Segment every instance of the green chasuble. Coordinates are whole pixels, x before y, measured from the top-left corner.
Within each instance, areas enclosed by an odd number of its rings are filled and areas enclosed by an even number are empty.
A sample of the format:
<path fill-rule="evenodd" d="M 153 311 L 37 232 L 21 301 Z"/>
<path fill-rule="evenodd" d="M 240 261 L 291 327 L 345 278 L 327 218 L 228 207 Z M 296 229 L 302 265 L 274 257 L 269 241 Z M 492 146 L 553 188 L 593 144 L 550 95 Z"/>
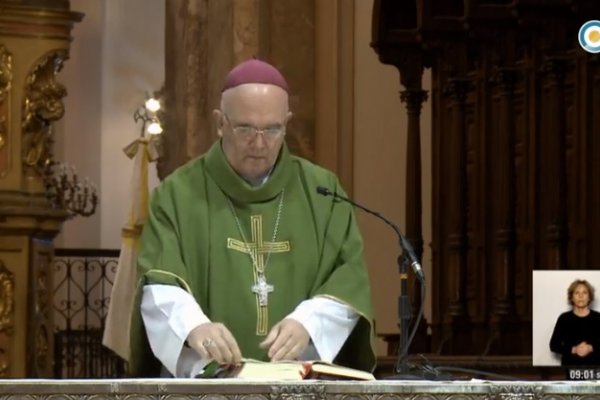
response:
<path fill-rule="evenodd" d="M 139 285 L 132 318 L 130 371 L 133 376 L 159 376 L 160 364 L 151 353 L 143 326 L 139 305 L 143 285 L 156 283 L 177 285 L 192 294 L 211 321 L 223 323 L 232 333 L 240 347 L 243 357 L 267 360 L 267 353 L 258 346 L 273 325 L 287 316 L 302 301 L 317 296 L 324 296 L 345 303 L 360 315 L 359 321 L 334 362 L 365 370 L 372 370 L 374 366 L 372 314 L 368 275 L 363 258 L 363 245 L 352 208 L 349 204 L 317 194 L 317 185 L 344 194 L 334 174 L 301 158 L 290 155 L 285 144 L 267 182 L 260 187 L 253 187 L 237 175 L 227 162 L 220 143 L 216 142 L 206 154 L 184 165 L 163 181 L 153 194 L 148 221 L 143 229 L 138 264 Z M 265 272 L 266 282 L 261 293 L 258 269 Z M 261 294 L 266 305 L 260 305 Z"/>

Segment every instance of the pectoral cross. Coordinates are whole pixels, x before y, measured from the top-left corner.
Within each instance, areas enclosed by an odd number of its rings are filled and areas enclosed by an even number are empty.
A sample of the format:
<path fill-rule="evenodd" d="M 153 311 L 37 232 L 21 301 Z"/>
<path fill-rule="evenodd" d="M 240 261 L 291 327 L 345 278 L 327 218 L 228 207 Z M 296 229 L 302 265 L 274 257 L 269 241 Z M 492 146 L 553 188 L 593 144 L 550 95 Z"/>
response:
<path fill-rule="evenodd" d="M 251 242 L 246 242 L 231 238 L 227 238 L 227 248 L 245 253 L 250 255 L 254 269 L 255 284 L 251 286 L 252 292 L 256 294 L 257 300 L 257 335 L 264 336 L 268 333 L 268 294 L 274 290 L 274 286 L 267 283 L 264 273 L 266 267 L 265 256 L 273 253 L 290 252 L 290 245 L 289 241 L 283 241 L 279 242 L 263 240 L 262 215 L 254 215 L 249 218 L 251 218 Z"/>
<path fill-rule="evenodd" d="M 268 306 L 268 294 L 274 290 L 274 287 L 266 282 L 266 278 L 262 275 L 259 275 L 258 279 L 258 283 L 252 286 L 252 291 L 258 296 L 259 306 L 264 307 Z"/>

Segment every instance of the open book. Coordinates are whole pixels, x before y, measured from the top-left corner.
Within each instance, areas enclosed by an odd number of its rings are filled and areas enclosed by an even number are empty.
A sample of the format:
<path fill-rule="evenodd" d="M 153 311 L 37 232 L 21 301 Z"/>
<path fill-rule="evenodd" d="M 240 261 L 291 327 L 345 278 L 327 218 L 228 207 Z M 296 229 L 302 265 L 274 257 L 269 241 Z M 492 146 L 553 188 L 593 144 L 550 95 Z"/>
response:
<path fill-rule="evenodd" d="M 229 368 L 223 368 L 213 363 L 208 365 L 201 377 L 206 378 L 234 378 L 254 380 L 294 380 L 313 379 L 368 380 L 375 380 L 375 377 L 371 373 L 338 365 L 323 361 L 288 361 L 266 362 L 250 359 L 244 359 L 241 365 Z"/>

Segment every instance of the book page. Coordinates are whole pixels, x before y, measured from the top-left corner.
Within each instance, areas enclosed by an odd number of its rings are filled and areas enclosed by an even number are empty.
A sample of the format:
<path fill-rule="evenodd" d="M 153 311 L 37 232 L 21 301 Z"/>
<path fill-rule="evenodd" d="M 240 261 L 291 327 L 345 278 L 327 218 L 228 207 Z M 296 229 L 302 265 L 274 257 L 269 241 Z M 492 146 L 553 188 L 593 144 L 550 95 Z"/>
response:
<path fill-rule="evenodd" d="M 301 362 L 292 361 L 274 362 L 265 362 L 254 360 L 245 360 L 239 371 L 235 376 L 236 377 L 241 379 L 264 380 L 303 380 L 307 373 L 307 367 Z"/>
<path fill-rule="evenodd" d="M 374 375 L 368 372 L 356 369 L 346 367 L 322 361 L 316 361 L 312 363 L 311 370 L 311 375 L 317 375 L 317 379 L 321 375 L 328 375 L 344 379 L 371 380 L 375 380 Z"/>

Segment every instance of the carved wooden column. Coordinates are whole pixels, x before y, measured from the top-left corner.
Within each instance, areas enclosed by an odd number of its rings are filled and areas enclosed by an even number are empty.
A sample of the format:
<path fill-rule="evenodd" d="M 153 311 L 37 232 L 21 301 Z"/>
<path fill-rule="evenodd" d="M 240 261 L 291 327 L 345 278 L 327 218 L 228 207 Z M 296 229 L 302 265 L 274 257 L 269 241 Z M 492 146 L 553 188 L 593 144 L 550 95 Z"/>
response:
<path fill-rule="evenodd" d="M 420 116 L 422 105 L 427 99 L 427 91 L 422 90 L 421 83 L 422 66 L 416 73 L 419 79 L 403 79 L 405 90 L 401 91 L 400 96 L 402 102 L 406 104 L 407 116 L 407 147 L 406 190 L 406 205 L 405 203 L 406 220 L 405 233 L 407 237 L 411 242 L 414 248 L 416 254 L 421 260 L 423 252 L 422 220 L 421 149 L 420 124 Z M 402 70 L 401 75 L 407 75 L 407 68 Z"/>
<path fill-rule="evenodd" d="M 41 7 L 39 1 L 0 1 L 0 136 L 0 377 L 51 377 L 53 360 L 53 335 L 52 274 L 50 263 L 53 252 L 52 240 L 67 217 L 67 211 L 52 206 L 46 198 L 46 175 L 52 162 L 53 122 L 61 118 L 64 112 L 62 100 L 67 90 L 55 79 L 68 55 L 71 28 L 83 15 L 69 11 L 69 1 L 45 1 Z"/>
<path fill-rule="evenodd" d="M 510 347 L 510 353 L 518 353 L 514 348 L 520 343 L 515 340 L 507 340 L 511 333 L 516 333 L 513 325 L 517 320 L 515 304 L 515 209 L 515 172 L 514 168 L 515 156 L 515 132 L 516 128 L 513 105 L 515 87 L 518 76 L 518 70 L 507 68 L 497 68 L 492 77 L 492 81 L 497 87 L 494 104 L 497 105 L 497 115 L 493 116 L 497 123 L 495 128 L 491 130 L 491 140 L 489 150 L 491 170 L 491 181 L 488 186 L 491 191 L 491 207 L 494 211 L 492 224 L 493 234 L 493 256 L 491 276 L 493 293 L 493 301 L 491 313 L 492 329 L 492 335 L 490 339 L 494 341 L 494 346 Z"/>
<path fill-rule="evenodd" d="M 542 225 L 544 241 L 540 268 L 562 269 L 566 267 L 567 230 L 566 219 L 566 182 L 565 159 L 566 115 L 564 82 L 567 66 L 567 60 L 560 58 L 553 58 L 549 57 L 542 62 L 541 71 L 543 80 L 542 85 L 540 128 L 538 139 L 540 143 L 540 157 L 539 164 L 541 184 L 542 189 L 540 193 L 545 198 L 542 219 Z"/>
<path fill-rule="evenodd" d="M 447 173 L 448 181 L 446 185 L 448 189 L 446 225 L 447 265 L 448 272 L 444 275 L 448 278 L 447 286 L 449 303 L 444 318 L 445 324 L 451 336 L 450 351 L 465 351 L 469 346 L 467 340 L 470 320 L 467 308 L 466 277 L 467 267 L 467 240 L 466 169 L 466 105 L 467 95 L 472 86 L 470 80 L 459 78 L 449 78 L 445 90 L 445 94 L 450 97 L 451 122 L 445 142 L 449 148 L 443 157 L 448 157 L 444 164 L 448 169 Z"/>
<path fill-rule="evenodd" d="M 422 80 L 423 66 L 419 57 L 415 57 L 400 66 L 401 82 L 406 89 L 400 92 L 400 99 L 406 105 L 407 115 L 407 140 L 405 216 L 405 224 L 404 233 L 413 246 L 417 257 L 422 261 L 423 249 L 422 224 L 422 190 L 420 117 L 422 105 L 427 99 L 427 91 L 422 90 Z M 409 276 L 409 281 L 413 314 L 415 317 L 422 304 L 421 298 L 422 289 L 412 272 Z M 428 351 L 426 339 L 427 335 L 427 323 L 423 318 L 411 347 L 412 352 L 421 352 Z"/>

